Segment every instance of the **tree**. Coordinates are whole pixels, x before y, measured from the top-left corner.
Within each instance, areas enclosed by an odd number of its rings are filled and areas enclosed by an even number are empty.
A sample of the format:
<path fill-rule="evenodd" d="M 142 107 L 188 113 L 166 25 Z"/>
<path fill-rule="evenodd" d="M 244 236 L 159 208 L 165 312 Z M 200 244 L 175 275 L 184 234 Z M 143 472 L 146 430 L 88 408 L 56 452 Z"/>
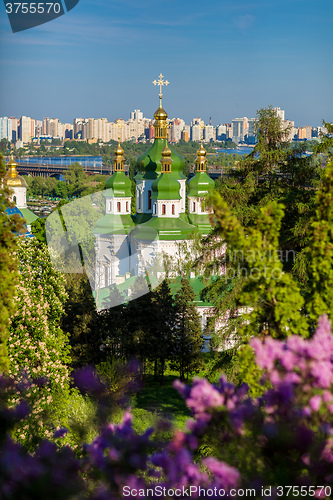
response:
<path fill-rule="evenodd" d="M 67 170 L 63 174 L 64 179 L 68 182 L 69 191 L 71 195 L 79 195 L 85 187 L 85 182 L 87 175 L 81 165 L 77 161 L 69 166 Z"/>
<path fill-rule="evenodd" d="M 201 328 L 200 319 L 194 303 L 195 295 L 188 278 L 181 278 L 181 286 L 175 297 L 176 321 L 174 332 L 174 338 L 173 345 L 171 366 L 179 371 L 180 379 L 183 381 L 189 377 L 187 376 L 197 369 L 202 345 L 203 342 Z"/>
<path fill-rule="evenodd" d="M 165 279 L 154 291 L 152 295 L 153 328 L 151 328 L 147 343 L 149 344 L 152 357 L 154 361 L 155 367 L 154 373 L 156 377 L 159 372 L 161 386 L 163 385 L 164 379 L 164 373 L 167 361 L 172 359 L 172 344 L 175 332 L 176 316 L 176 309 L 173 303 L 173 300 L 168 281 Z"/>
<path fill-rule="evenodd" d="M 69 342 L 71 346 L 71 365 L 76 368 L 89 364 L 94 364 L 99 361 L 98 357 L 99 353 L 99 346 L 96 340 L 100 332 L 100 328 L 98 324 L 98 316 L 88 277 L 85 273 L 81 274 L 69 273 L 65 275 L 65 287 L 67 295 L 67 299 L 64 305 L 64 313 L 61 319 L 61 328 L 68 336 Z"/>
<path fill-rule="evenodd" d="M 16 429 L 16 436 L 28 446 L 41 437 L 50 437 L 52 433 L 52 425 L 48 422 L 48 418 L 51 413 L 61 418 L 59 414 L 63 402 L 69 394 L 69 375 L 67 365 L 70 361 L 67 335 L 60 328 L 60 320 L 67 295 L 64 286 L 64 277 L 53 269 L 46 246 L 33 239 L 27 238 L 18 242 L 18 252 L 20 276 L 15 297 L 16 310 L 11 319 L 8 349 L 10 362 L 9 373 L 23 388 L 29 383 L 30 389 L 26 395 L 32 411 L 30 419 Z M 18 402 L 18 398 L 13 398 L 10 403 L 14 404 Z"/>
<path fill-rule="evenodd" d="M 267 180 L 270 188 L 275 176 L 276 178 L 278 168 L 286 159 L 286 152 L 285 147 L 287 143 L 287 139 L 290 132 L 290 127 L 285 127 L 282 120 L 271 105 L 267 108 L 262 108 L 256 112 L 255 131 L 258 141 L 253 151 L 249 157 L 244 163 L 245 171 L 254 170 L 258 176 L 263 176 Z"/>
<path fill-rule="evenodd" d="M 16 288 L 18 280 L 16 248 L 16 238 L 14 233 L 24 232 L 24 229 L 21 218 L 17 216 L 9 217 L 5 210 L 13 205 L 9 201 L 10 191 L 2 186 L 3 180 L 6 174 L 6 168 L 0 155 L 0 312 L 0 373 L 8 370 L 7 345 L 7 341 L 9 334 L 8 328 L 11 316 L 14 314 L 15 308 L 14 298 L 16 294 Z"/>

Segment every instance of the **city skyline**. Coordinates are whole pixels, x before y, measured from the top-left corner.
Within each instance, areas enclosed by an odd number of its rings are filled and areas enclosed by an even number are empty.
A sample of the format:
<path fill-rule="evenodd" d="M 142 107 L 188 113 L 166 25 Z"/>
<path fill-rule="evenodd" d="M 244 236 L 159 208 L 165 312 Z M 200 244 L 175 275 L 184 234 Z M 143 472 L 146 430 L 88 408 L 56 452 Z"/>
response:
<path fill-rule="evenodd" d="M 320 126 L 323 120 L 332 121 L 333 98 L 332 94 L 333 72 L 331 64 L 333 4 L 327 0 L 321 0 L 316 3 L 308 0 L 278 1 L 264 2 L 260 0 L 250 2 L 238 1 L 182 2 L 170 1 L 165 5 L 158 5 L 151 0 L 138 4 L 132 0 L 115 1 L 97 0 L 81 0 L 74 10 L 50 23 L 13 35 L 2 4 L 0 22 L 0 38 L 3 49 L 0 67 L 3 76 L 1 82 L 1 116 L 57 116 L 64 123 L 71 121 L 76 116 L 91 116 L 112 121 L 119 117 L 126 119 L 126 110 L 140 108 L 146 117 L 152 117 L 158 103 L 158 89 L 151 84 L 161 71 L 170 84 L 165 92 L 163 103 L 170 117 L 182 117 L 188 124 L 194 116 L 200 116 L 207 124 L 212 117 L 212 124 L 229 123 L 235 117 L 254 117 L 258 109 L 272 105 L 286 110 L 286 118 L 294 121 L 296 126 Z"/>
<path fill-rule="evenodd" d="M 63 123 L 57 118 L 44 117 L 42 121 L 31 117 L 23 116 L 19 118 L 9 117 L 0 117 L 0 140 L 5 139 L 14 142 L 16 147 L 20 147 L 33 141 L 39 143 L 40 139 L 47 139 L 56 138 L 62 141 L 71 140 L 84 140 L 92 143 L 101 141 L 107 143 L 111 140 L 121 141 L 139 141 L 152 140 L 154 136 L 154 120 L 146 117 L 138 108 L 131 112 L 128 121 L 120 118 L 111 123 L 105 118 L 74 118 L 73 123 Z M 192 119 L 191 124 L 186 124 L 185 120 L 179 117 L 165 120 L 169 123 L 167 137 L 169 142 L 176 143 L 182 139 L 186 141 L 191 140 L 198 142 L 202 141 L 206 142 L 231 140 L 235 143 L 245 143 L 253 145 L 256 143 L 255 118 L 242 117 L 232 119 L 231 123 L 220 124 L 216 126 L 204 122 L 200 117 Z M 289 131 L 286 137 L 287 141 L 298 140 L 309 140 L 320 137 L 320 133 L 326 131 L 325 127 L 315 127 L 311 126 L 295 127 L 294 121 L 285 119 L 285 111 L 278 107 L 273 109 L 281 121 L 281 125 Z"/>

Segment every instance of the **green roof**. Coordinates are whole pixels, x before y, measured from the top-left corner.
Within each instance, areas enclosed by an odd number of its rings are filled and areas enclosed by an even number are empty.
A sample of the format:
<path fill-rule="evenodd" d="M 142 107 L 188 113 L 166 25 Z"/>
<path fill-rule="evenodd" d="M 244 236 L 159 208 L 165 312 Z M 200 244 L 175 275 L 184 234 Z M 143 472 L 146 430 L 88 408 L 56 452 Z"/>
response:
<path fill-rule="evenodd" d="M 127 234 L 135 226 L 133 221 L 131 215 L 106 214 L 100 219 L 96 222 L 94 230 L 94 234 Z"/>
<path fill-rule="evenodd" d="M 152 200 L 181 200 L 180 191 L 180 184 L 175 178 L 172 173 L 162 173 L 152 184 L 152 197 L 151 195 Z"/>
<path fill-rule="evenodd" d="M 23 208 L 19 209 L 27 223 L 29 225 L 40 217 L 33 213 L 30 209 L 26 208 Z"/>
<path fill-rule="evenodd" d="M 113 190 L 113 197 L 132 197 L 131 188 L 131 180 L 127 177 L 123 171 L 116 171 L 111 177 L 106 180 L 105 187 L 107 189 Z"/>
<path fill-rule="evenodd" d="M 189 189 L 188 196 L 198 197 L 202 197 L 212 190 L 215 185 L 214 180 L 205 172 L 197 172 L 193 178 L 188 181 L 188 185 Z"/>
<path fill-rule="evenodd" d="M 159 217 L 153 217 L 149 221 L 140 225 L 136 227 L 136 238 L 143 240 L 151 240 L 152 230 L 156 231 L 158 240 L 178 240 L 187 239 L 188 236 L 196 230 L 195 226 L 186 222 L 179 218 Z"/>
<path fill-rule="evenodd" d="M 156 179 L 161 172 L 161 165 L 162 151 L 167 144 L 167 139 L 155 139 L 153 145 L 137 159 L 137 163 L 136 165 L 139 172 L 135 178 L 137 180 L 142 179 Z M 185 166 L 185 161 L 183 157 L 176 152 L 169 146 L 172 153 L 171 157 L 173 161 L 171 167 L 172 174 L 177 180 L 186 178 L 183 173 L 183 170 Z"/>
<path fill-rule="evenodd" d="M 197 227 L 201 234 L 206 235 L 211 232 L 212 228 L 213 229 L 211 224 L 210 223 L 209 215 L 207 214 L 188 214 L 188 216 L 189 222 Z"/>

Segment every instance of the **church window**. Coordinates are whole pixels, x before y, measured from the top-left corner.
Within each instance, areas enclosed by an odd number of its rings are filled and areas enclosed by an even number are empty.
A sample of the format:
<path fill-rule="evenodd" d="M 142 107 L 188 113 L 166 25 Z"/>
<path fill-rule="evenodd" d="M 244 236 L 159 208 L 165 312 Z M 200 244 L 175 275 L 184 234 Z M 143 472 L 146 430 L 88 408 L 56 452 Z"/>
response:
<path fill-rule="evenodd" d="M 204 212 L 204 207 L 202 202 L 201 205 L 201 212 Z"/>
<path fill-rule="evenodd" d="M 175 206 L 176 205 L 172 204 L 172 215 L 175 215 Z"/>
<path fill-rule="evenodd" d="M 112 203 L 110 200 L 109 205 L 109 211 L 112 212 Z"/>
<path fill-rule="evenodd" d="M 120 212 L 121 210 L 121 206 L 120 202 L 117 202 L 117 212 Z"/>
<path fill-rule="evenodd" d="M 156 215 L 156 203 L 154 203 L 153 208 L 153 214 Z"/>
<path fill-rule="evenodd" d="M 138 195 L 138 209 L 141 209 L 141 194 L 139 190 Z"/>
<path fill-rule="evenodd" d="M 196 208 L 196 204 L 197 203 L 193 202 L 193 212 L 195 212 Z"/>
<path fill-rule="evenodd" d="M 151 207 L 151 194 L 152 194 L 151 190 L 148 190 L 148 208 L 150 211 Z"/>
<path fill-rule="evenodd" d="M 166 206 L 164 203 L 162 206 L 162 215 L 165 215 L 166 213 Z"/>
<path fill-rule="evenodd" d="M 126 201 L 126 210 L 128 213 L 128 208 L 129 204 L 128 206 L 128 201 Z"/>
<path fill-rule="evenodd" d="M 17 203 L 17 200 L 15 195 L 13 198 L 13 202 L 16 206 Z"/>

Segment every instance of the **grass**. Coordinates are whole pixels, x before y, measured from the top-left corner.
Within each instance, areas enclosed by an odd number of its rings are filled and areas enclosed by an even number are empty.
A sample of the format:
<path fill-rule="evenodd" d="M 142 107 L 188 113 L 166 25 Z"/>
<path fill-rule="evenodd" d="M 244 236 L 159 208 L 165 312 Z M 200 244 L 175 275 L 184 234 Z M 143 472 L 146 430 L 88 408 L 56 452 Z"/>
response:
<path fill-rule="evenodd" d="M 178 377 L 175 375 L 169 374 L 164 377 L 164 385 L 162 386 L 157 382 L 153 380 L 153 376 L 148 376 L 144 387 L 140 389 L 133 399 L 135 405 L 133 409 L 134 419 L 134 425 L 140 424 L 135 420 L 143 418 L 148 421 L 148 414 L 151 414 L 151 422 L 156 421 L 157 418 L 169 419 L 176 428 L 184 429 L 186 421 L 190 416 L 190 412 L 183 399 L 179 394 L 172 386 L 173 381 Z"/>

